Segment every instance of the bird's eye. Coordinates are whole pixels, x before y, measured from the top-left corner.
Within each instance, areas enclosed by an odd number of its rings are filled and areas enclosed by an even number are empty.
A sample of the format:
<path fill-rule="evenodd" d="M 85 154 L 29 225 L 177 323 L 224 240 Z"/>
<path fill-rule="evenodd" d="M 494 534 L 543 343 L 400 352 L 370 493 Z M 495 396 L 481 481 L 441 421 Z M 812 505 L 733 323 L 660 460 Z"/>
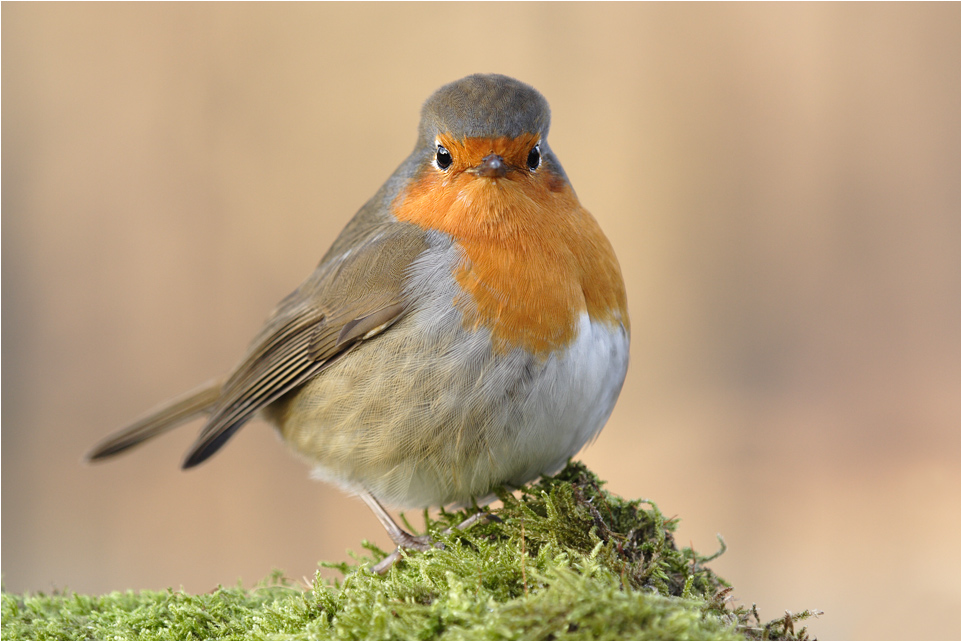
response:
<path fill-rule="evenodd" d="M 540 144 L 533 147 L 529 153 L 527 159 L 527 167 L 532 171 L 536 170 L 540 165 L 541 161 Z"/>
<path fill-rule="evenodd" d="M 450 153 L 443 145 L 437 144 L 436 160 L 437 166 L 442 170 L 448 169 L 451 165 L 453 161 Z"/>

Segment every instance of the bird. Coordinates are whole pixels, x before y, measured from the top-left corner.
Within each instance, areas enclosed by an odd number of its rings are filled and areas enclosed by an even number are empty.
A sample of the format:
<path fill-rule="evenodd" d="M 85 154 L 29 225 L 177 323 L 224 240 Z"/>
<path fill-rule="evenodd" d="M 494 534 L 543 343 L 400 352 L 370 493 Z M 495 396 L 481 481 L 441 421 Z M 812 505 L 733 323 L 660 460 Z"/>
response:
<path fill-rule="evenodd" d="M 278 304 L 233 371 L 163 405 L 97 444 L 87 456 L 88 461 L 104 460 L 201 416 L 206 420 L 182 465 L 187 470 L 207 460 L 253 417 L 272 423 L 284 442 L 313 467 L 313 475 L 361 498 L 369 505 L 398 548 L 428 549 L 433 543 L 400 529 L 385 509 L 468 505 L 503 487 L 515 488 L 558 470 L 600 432 L 612 412 L 628 373 L 630 326 L 624 281 L 614 249 L 593 217 L 581 204 L 548 140 L 551 108 L 538 90 L 509 76 L 475 73 L 441 87 L 423 104 L 415 149 L 350 221 L 306 280 Z"/>

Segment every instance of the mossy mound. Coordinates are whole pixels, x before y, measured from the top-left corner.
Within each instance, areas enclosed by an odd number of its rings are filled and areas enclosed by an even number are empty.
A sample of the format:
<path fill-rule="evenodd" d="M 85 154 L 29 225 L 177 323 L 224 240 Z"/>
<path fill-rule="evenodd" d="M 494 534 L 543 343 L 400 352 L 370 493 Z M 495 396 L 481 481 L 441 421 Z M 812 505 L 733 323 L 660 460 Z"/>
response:
<path fill-rule="evenodd" d="M 601 482 L 580 463 L 571 463 L 564 471 L 512 494 L 502 493 L 503 507 L 464 533 L 439 534 L 467 517 L 465 512 L 444 513 L 436 520 L 426 518 L 429 529 L 444 547 L 406 555 L 384 577 L 367 570 L 387 553 L 367 544 L 370 557 L 358 557 L 355 564 L 326 565 L 342 571 L 343 579 L 328 582 L 317 575 L 309 589 L 292 585 L 279 573 L 252 590 L 222 587 L 201 596 L 172 591 L 117 592 L 97 597 L 74 594 L 2 595 L 1 639 L 659 639 L 806 639 L 806 630 L 794 625 L 816 613 L 808 610 L 763 624 L 754 608 L 732 606 L 731 587 L 703 564 L 713 558 L 700 556 L 689 548 L 677 549 L 672 537 L 676 522 L 664 518 L 655 505 L 645 500 L 626 501 L 603 491 Z"/>

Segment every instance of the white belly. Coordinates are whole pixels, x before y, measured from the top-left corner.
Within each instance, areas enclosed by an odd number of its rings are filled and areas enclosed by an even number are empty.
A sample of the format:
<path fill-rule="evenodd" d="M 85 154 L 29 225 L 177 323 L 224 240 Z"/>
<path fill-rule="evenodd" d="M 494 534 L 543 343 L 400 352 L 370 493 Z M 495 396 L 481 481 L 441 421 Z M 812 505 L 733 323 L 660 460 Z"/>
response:
<path fill-rule="evenodd" d="M 505 461 L 505 472 L 511 473 L 507 483 L 521 485 L 541 475 L 555 473 L 600 431 L 611 414 L 625 378 L 628 365 L 629 343 L 625 328 L 594 324 L 584 314 L 580 321 L 579 334 L 574 343 L 562 353 L 549 358 L 540 377 L 534 382 L 528 400 L 521 408 L 519 425 L 525 426 L 504 443 L 499 456 Z"/>
<path fill-rule="evenodd" d="M 315 465 L 315 475 L 352 491 L 366 489 L 388 505 L 403 507 L 434 506 L 483 498 L 498 485 L 517 486 L 557 470 L 599 432 L 610 415 L 625 378 L 628 361 L 628 338 L 624 328 L 593 325 L 584 317 L 576 340 L 565 350 L 542 360 L 517 353 L 493 356 L 484 332 L 459 335 L 460 355 L 487 353 L 481 360 L 458 356 L 404 341 L 400 349 L 374 355 L 380 344 L 374 340 L 342 359 L 306 385 L 289 403 L 299 406 L 280 427 L 286 441 Z M 424 358 L 424 354 L 440 355 L 440 360 Z M 408 335 L 402 326 L 391 331 Z"/>

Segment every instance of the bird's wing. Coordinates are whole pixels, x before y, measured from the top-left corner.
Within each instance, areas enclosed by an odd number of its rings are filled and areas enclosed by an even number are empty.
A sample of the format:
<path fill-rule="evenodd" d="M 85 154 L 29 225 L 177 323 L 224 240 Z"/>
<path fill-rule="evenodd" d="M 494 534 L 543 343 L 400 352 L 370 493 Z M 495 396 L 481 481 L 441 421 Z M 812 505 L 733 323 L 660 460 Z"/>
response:
<path fill-rule="evenodd" d="M 427 247 L 423 231 L 412 225 L 395 223 L 388 228 L 377 229 L 341 255 L 328 258 L 302 286 L 283 301 L 252 344 L 243 360 L 226 381 L 205 425 L 184 462 L 184 468 L 193 467 L 211 456 L 256 412 L 308 380 L 361 342 L 383 332 L 404 315 L 409 306 L 404 293 L 404 283 L 409 266 Z"/>

